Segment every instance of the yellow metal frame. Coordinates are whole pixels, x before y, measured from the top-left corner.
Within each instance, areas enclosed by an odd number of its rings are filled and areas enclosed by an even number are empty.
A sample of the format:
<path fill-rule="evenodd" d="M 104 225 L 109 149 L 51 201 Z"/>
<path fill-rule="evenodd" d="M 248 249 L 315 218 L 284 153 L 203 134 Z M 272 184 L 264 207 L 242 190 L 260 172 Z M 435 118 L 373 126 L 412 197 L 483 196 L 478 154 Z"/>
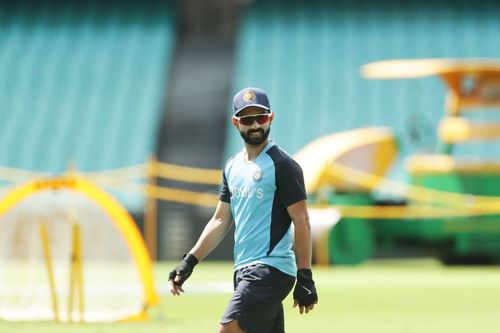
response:
<path fill-rule="evenodd" d="M 444 59 L 404 59 L 380 61 L 367 64 L 361 67 L 361 74 L 368 79 L 402 79 L 419 78 L 431 76 L 439 76 L 448 88 L 446 106 L 447 113 L 451 116 L 458 116 L 460 112 L 478 107 L 500 107 L 500 95 L 496 92 L 491 94 L 491 89 L 498 90 L 500 79 L 500 62 L 496 59 L 480 59 L 476 58 L 460 59 Z M 474 84 L 469 89 L 463 89 L 463 82 L 467 80 Z"/>
<path fill-rule="evenodd" d="M 500 138 L 500 123 L 497 122 L 491 123 L 472 121 L 466 119 L 462 117 L 446 117 L 441 120 L 438 131 L 439 135 L 443 142 L 452 144 L 455 143 L 465 142 L 475 140 L 491 140 Z"/>

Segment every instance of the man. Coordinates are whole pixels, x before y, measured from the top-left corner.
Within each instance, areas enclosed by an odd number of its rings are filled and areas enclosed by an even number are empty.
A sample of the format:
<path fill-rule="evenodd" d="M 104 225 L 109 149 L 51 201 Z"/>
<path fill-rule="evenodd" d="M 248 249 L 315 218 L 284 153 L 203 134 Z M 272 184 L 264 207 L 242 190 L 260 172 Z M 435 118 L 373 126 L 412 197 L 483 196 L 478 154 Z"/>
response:
<path fill-rule="evenodd" d="M 182 285 L 191 274 L 195 265 L 202 260 L 219 244 L 234 220 L 235 226 L 235 245 L 234 249 L 235 269 L 234 280 L 235 290 L 220 323 L 219 333 L 269 333 L 284 332 L 284 318 L 282 302 L 292 289 L 297 278 L 294 291 L 294 307 L 298 305 L 300 314 L 312 310 L 318 299 L 311 271 L 311 256 L 312 246 L 303 175 L 300 166 L 268 137 L 274 117 L 266 93 L 259 88 L 245 88 L 233 97 L 233 111 L 232 124 L 239 132 L 245 143 L 244 149 L 227 161 L 224 170 L 220 198 L 214 214 L 195 245 L 169 275 L 169 285 L 172 295 L 179 295 L 184 292 Z"/>

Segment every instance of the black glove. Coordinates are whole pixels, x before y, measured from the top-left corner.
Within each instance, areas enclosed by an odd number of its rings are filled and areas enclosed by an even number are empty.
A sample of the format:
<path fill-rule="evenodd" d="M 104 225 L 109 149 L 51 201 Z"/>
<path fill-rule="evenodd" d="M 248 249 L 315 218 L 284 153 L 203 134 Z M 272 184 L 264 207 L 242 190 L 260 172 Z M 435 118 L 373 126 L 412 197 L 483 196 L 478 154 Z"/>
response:
<path fill-rule="evenodd" d="M 179 264 L 169 273 L 168 279 L 173 281 L 174 285 L 178 286 L 182 286 L 183 283 L 189 278 L 192 273 L 194 268 L 198 263 L 198 259 L 193 255 L 188 253 L 183 255 L 183 257 Z M 181 277 L 179 281 L 175 281 L 177 274 Z"/>
<path fill-rule="evenodd" d="M 293 298 L 297 301 L 298 305 L 308 307 L 314 304 L 318 301 L 318 298 L 314 282 L 312 278 L 312 271 L 309 269 L 299 269 L 297 272 L 297 280 L 293 294 Z"/>

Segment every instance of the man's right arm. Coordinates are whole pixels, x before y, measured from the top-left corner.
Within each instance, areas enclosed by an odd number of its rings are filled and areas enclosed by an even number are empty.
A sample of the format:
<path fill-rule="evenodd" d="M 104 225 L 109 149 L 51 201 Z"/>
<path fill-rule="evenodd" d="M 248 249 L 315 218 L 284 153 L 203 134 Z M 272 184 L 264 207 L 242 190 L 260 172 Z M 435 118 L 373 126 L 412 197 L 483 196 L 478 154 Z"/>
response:
<path fill-rule="evenodd" d="M 231 226 L 232 222 L 232 216 L 230 208 L 230 204 L 222 201 L 219 201 L 215 212 L 212 218 L 207 224 L 194 247 L 188 252 L 193 255 L 200 261 L 204 259 L 213 249 L 215 249 L 224 237 Z"/>
<path fill-rule="evenodd" d="M 213 216 L 207 224 L 194 247 L 188 252 L 186 261 L 186 256 L 177 267 L 170 273 L 168 282 L 170 291 L 173 295 L 179 295 L 183 291 L 182 284 L 190 275 L 195 265 L 206 257 L 221 241 L 229 230 L 232 223 L 232 216 L 229 203 L 221 201 L 219 201 L 217 207 Z M 183 270 L 188 270 L 184 273 L 179 271 L 179 267 Z M 185 277 L 181 276 L 186 273 Z"/>

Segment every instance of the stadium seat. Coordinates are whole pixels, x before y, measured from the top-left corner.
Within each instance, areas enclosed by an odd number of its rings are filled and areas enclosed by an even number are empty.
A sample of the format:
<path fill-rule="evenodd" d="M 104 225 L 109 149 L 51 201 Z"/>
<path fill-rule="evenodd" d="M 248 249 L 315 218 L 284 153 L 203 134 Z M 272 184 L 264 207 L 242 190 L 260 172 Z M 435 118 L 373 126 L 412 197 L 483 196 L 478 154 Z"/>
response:
<path fill-rule="evenodd" d="M 0 54 L 0 113 L 0 165 L 57 174 L 66 171 L 70 163 L 75 163 L 79 171 L 99 171 L 144 163 L 155 150 L 159 123 L 166 89 L 166 77 L 174 43 L 176 14 L 170 1 L 157 0 L 142 4 L 138 1 L 128 1 L 125 7 L 120 1 L 100 2 L 67 2 L 47 1 L 36 4 L 0 2 L 1 17 L 0 36 L 2 47 Z M 142 202 L 135 199 L 126 206 L 132 210 L 140 209 Z"/>

